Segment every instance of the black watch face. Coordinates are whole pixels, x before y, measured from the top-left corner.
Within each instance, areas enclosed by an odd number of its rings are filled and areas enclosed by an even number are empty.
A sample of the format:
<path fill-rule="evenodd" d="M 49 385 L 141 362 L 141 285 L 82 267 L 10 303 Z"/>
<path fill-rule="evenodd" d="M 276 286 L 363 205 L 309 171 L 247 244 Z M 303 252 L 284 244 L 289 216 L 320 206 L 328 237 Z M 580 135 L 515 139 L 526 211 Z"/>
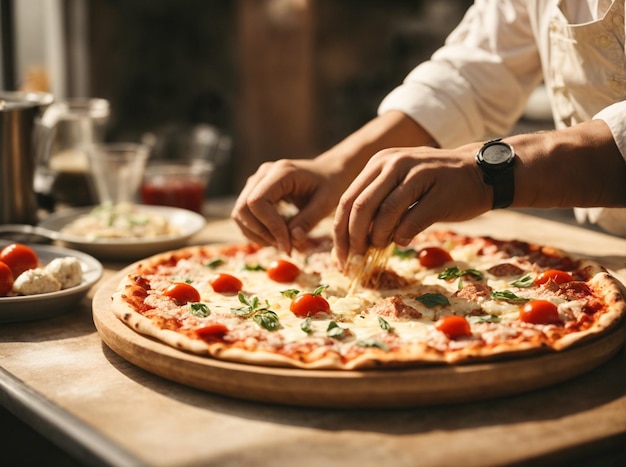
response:
<path fill-rule="evenodd" d="M 510 146 L 504 143 L 494 143 L 484 148 L 482 152 L 482 159 L 487 163 L 493 165 L 507 164 L 511 160 L 513 156 L 512 151 Z"/>

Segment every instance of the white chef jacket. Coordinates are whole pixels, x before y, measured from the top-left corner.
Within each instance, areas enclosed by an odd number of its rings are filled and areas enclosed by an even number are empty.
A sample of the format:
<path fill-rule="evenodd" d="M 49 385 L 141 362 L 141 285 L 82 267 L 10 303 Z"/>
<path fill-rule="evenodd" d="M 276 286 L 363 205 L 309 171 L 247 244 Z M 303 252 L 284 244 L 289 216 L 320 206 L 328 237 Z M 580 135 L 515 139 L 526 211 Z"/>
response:
<path fill-rule="evenodd" d="M 456 29 L 450 34 L 445 43 L 431 58 L 411 71 L 402 84 L 385 97 L 379 108 L 380 114 L 393 109 L 402 111 L 417 121 L 443 147 L 454 147 L 470 142 L 508 134 L 521 116 L 532 91 L 543 81 L 550 101 L 556 129 L 593 119 L 603 119 L 608 125 L 618 147 L 626 162 L 626 66 L 624 0 L 476 0 Z M 626 209 L 595 209 L 582 211 L 593 221 L 602 225 L 601 218 L 609 215 L 607 230 L 626 237 Z"/>

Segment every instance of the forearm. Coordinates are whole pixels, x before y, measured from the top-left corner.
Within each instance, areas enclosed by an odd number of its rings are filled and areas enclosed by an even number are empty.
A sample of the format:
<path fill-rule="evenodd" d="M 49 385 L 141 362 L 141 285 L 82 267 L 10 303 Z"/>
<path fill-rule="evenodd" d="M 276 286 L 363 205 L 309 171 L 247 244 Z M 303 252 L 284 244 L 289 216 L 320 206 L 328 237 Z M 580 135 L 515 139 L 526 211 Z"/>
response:
<path fill-rule="evenodd" d="M 518 157 L 515 170 L 515 195 L 513 207 L 561 208 L 602 206 L 609 207 L 626 206 L 626 163 L 617 148 L 607 125 L 601 120 L 592 120 L 567 129 L 549 132 L 513 136 L 505 139 L 515 147 Z"/>
<path fill-rule="evenodd" d="M 394 147 L 436 146 L 436 142 L 423 128 L 412 119 L 400 111 L 390 111 L 375 118 L 334 146 L 316 158 L 319 162 L 342 173 L 348 183 L 355 177 L 374 154 L 383 149 Z"/>

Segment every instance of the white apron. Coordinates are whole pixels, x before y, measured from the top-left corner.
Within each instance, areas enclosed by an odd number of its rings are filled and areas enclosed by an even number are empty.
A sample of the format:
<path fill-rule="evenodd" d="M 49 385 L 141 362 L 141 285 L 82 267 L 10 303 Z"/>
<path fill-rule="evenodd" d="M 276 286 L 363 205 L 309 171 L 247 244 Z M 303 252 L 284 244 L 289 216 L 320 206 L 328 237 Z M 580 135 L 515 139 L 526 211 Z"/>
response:
<path fill-rule="evenodd" d="M 598 0 L 595 12 L 584 11 L 584 6 L 594 2 L 581 2 L 577 0 L 561 0 L 555 14 L 550 23 L 549 41 L 550 60 L 545 79 L 550 94 L 556 129 L 572 126 L 591 119 L 601 110 L 609 105 L 626 99 L 626 66 L 624 0 Z M 575 213 L 579 222 L 589 221 L 616 235 L 626 236 L 626 208 L 592 208 L 588 209 L 576 208 Z"/>

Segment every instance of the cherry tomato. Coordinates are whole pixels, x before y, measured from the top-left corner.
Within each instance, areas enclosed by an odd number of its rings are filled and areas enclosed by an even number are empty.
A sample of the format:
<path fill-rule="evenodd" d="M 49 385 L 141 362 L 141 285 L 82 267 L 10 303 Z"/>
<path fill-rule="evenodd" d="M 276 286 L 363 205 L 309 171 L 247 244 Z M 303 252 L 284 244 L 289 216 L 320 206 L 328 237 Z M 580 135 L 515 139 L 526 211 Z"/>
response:
<path fill-rule="evenodd" d="M 219 323 L 214 323 L 203 327 L 196 330 L 196 334 L 203 339 L 220 338 L 230 331 L 229 330 L 228 327 L 223 324 Z"/>
<path fill-rule="evenodd" d="M 435 324 L 435 328 L 445 334 L 449 339 L 454 339 L 471 336 L 472 334 L 470 325 L 466 318 L 462 316 L 451 315 L 439 319 Z"/>
<path fill-rule="evenodd" d="M 183 305 L 187 303 L 194 303 L 200 301 L 200 295 L 196 288 L 189 284 L 180 282 L 169 285 L 164 291 L 164 295 L 170 298 L 175 301 L 179 305 Z"/>
<path fill-rule="evenodd" d="M 9 266 L 3 262 L 0 262 L 0 296 L 5 296 L 11 289 L 14 281 L 14 277 L 11 270 Z"/>
<path fill-rule="evenodd" d="M 290 305 L 290 311 L 295 315 L 299 317 L 305 317 L 315 315 L 316 313 L 323 312 L 328 313 L 330 310 L 330 306 L 327 300 L 320 295 L 309 293 L 305 293 L 295 297 Z"/>
<path fill-rule="evenodd" d="M 16 278 L 23 272 L 29 269 L 34 269 L 38 267 L 39 261 L 37 254 L 32 248 L 22 244 L 15 243 L 7 246 L 0 251 L 0 260 L 10 267 L 14 278 Z"/>
<path fill-rule="evenodd" d="M 531 300 L 523 305 L 520 310 L 520 321 L 533 324 L 552 324 L 560 322 L 557 306 L 550 301 L 538 299 L 539 300 Z"/>
<path fill-rule="evenodd" d="M 442 248 L 438 247 L 425 247 L 418 252 L 418 258 L 422 266 L 426 268 L 432 268 L 440 266 L 447 262 L 452 261 L 452 258 L 448 251 Z"/>
<path fill-rule="evenodd" d="M 300 269 L 294 264 L 288 261 L 280 259 L 272 262 L 267 269 L 268 277 L 274 281 L 282 283 L 293 282 L 300 273 Z"/>
<path fill-rule="evenodd" d="M 544 284 L 551 280 L 559 284 L 573 281 L 574 279 L 572 275 L 564 271 L 555 269 L 550 269 L 540 273 L 535 280 L 535 284 L 540 285 Z"/>
<path fill-rule="evenodd" d="M 211 278 L 209 282 L 215 292 L 222 294 L 235 294 L 242 290 L 243 284 L 241 280 L 234 276 L 229 274 L 221 273 Z"/>

